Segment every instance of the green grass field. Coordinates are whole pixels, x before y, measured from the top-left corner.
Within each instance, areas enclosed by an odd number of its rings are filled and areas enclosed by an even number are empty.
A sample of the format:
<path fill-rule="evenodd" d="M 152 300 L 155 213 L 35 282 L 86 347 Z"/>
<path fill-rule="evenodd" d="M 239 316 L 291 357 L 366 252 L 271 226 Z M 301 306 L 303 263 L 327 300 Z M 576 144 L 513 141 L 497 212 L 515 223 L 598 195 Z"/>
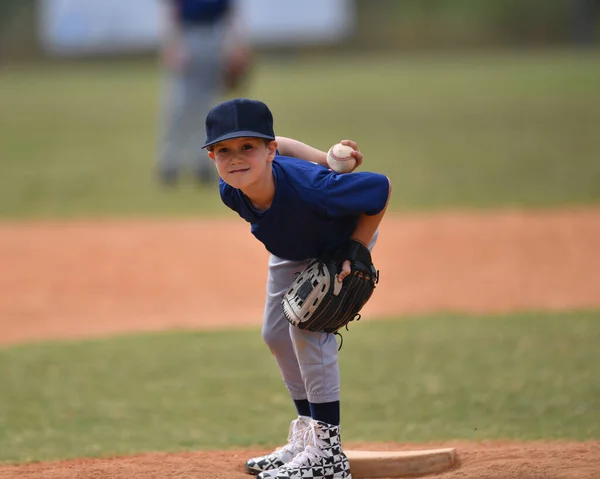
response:
<path fill-rule="evenodd" d="M 277 133 L 298 138 L 323 149 L 346 136 L 357 140 L 366 156 L 364 168 L 388 174 L 395 185 L 391 208 L 398 211 L 449 208 L 546 207 L 600 203 L 600 52 L 577 53 L 565 51 L 382 57 L 308 58 L 266 58 L 260 61 L 247 96 L 264 99 L 274 110 Z M 141 452 L 230 448 L 281 443 L 294 412 L 275 363 L 257 330 L 201 333 L 174 332 L 70 342 L 52 342 L 0 348 L 0 462 L 20 462 Z M 467 439 L 600 439 L 600 311 L 476 317 L 449 314 L 379 322 L 363 321 L 349 328 L 341 354 L 344 440 L 416 442 Z M 170 192 L 155 184 L 153 168 L 158 120 L 159 75 L 153 63 L 109 63 L 6 67 L 0 71 L 0 217 L 23 219 L 41 217 L 228 215 L 214 189 L 202 189 L 189 182 Z"/>
<path fill-rule="evenodd" d="M 274 361 L 264 345 L 258 330 L 240 332 L 174 333 L 113 338 L 75 343 L 57 342 L 19 346 L 0 350 L 0 461 L 6 462 L 158 451 L 228 448 L 281 442 L 294 412 Z M 600 410 L 600 314 L 583 312 L 567 314 L 523 314 L 488 318 L 446 315 L 381 322 L 360 322 L 347 331 L 341 357 L 343 420 L 346 441 L 430 441 L 466 439 L 600 439 L 600 424 L 596 419 Z"/>
<path fill-rule="evenodd" d="M 348 56 L 336 59 L 295 56 L 260 59 L 247 95 L 265 100 L 275 112 L 277 134 L 296 137 L 323 149 L 346 136 L 357 140 L 366 156 L 365 168 L 389 174 L 394 185 L 391 209 L 401 210 L 511 206 L 545 207 L 554 205 L 599 203 L 600 199 L 600 52 L 580 52 L 540 52 L 403 56 Z M 116 62 L 97 64 L 71 64 L 5 68 L 0 75 L 0 217 L 119 215 L 123 216 L 224 214 L 225 210 L 213 189 L 202 190 L 190 183 L 175 191 L 163 192 L 153 179 L 158 126 L 159 74 L 155 64 Z"/>

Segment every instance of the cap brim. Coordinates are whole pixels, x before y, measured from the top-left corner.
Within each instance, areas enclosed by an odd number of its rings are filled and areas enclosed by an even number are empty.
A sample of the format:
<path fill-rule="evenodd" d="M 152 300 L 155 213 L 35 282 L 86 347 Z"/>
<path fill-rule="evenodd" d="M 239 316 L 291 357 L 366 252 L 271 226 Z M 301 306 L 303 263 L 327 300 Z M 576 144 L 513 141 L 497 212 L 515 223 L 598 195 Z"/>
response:
<path fill-rule="evenodd" d="M 274 136 L 251 131 L 238 131 L 230 133 L 221 136 L 215 139 L 207 141 L 202 147 L 202 149 L 220 142 L 235 138 L 245 137 L 256 138 L 262 138 L 266 139 L 275 140 Z"/>

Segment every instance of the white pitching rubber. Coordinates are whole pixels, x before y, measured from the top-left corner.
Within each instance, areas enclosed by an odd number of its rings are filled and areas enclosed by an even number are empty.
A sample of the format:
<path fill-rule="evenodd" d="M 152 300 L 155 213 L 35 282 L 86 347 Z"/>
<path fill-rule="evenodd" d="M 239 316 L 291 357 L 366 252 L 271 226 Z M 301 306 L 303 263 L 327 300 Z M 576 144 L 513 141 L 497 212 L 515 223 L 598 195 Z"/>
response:
<path fill-rule="evenodd" d="M 348 450 L 344 451 L 348 458 L 352 475 L 354 479 L 367 478 L 387 478 L 406 477 L 437 473 L 448 469 L 456 464 L 456 450 L 452 448 L 439 449 L 407 451 L 370 451 Z"/>

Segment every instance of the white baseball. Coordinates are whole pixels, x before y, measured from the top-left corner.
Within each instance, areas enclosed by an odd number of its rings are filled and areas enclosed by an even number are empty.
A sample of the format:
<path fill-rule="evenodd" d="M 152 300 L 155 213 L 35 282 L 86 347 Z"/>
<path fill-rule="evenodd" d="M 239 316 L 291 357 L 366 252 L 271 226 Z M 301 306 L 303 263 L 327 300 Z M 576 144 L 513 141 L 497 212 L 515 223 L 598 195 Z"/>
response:
<path fill-rule="evenodd" d="M 352 156 L 353 148 L 349 146 L 339 143 L 332 146 L 327 153 L 327 163 L 332 170 L 338 173 L 348 173 L 356 166 L 356 159 Z"/>

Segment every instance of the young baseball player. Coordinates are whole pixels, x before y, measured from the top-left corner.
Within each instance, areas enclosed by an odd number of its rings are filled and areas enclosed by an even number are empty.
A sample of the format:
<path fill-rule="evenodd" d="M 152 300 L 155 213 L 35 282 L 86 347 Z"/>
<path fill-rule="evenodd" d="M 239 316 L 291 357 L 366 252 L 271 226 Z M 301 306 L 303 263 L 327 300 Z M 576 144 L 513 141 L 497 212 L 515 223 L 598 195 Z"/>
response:
<path fill-rule="evenodd" d="M 251 224 L 251 233 L 265 245 L 270 254 L 263 328 L 262 335 L 275 358 L 299 416 L 291 422 L 287 444 L 270 454 L 248 460 L 245 469 L 260 478 L 287 479 L 305 477 L 329 479 L 351 478 L 350 467 L 340 443 L 340 378 L 338 364 L 338 345 L 334 334 L 308 331 L 291 325 L 283 314 L 281 300 L 299 272 L 305 268 L 311 260 L 351 239 L 372 247 L 391 193 L 390 182 L 386 176 L 365 172 L 346 174 L 335 173 L 326 166 L 326 153 L 294 140 L 274 136 L 272 111 L 259 100 L 235 99 L 220 104 L 211 109 L 206 119 L 206 140 L 205 144 L 220 176 L 220 194 L 223 202 Z M 355 149 L 354 155 L 359 166 L 363 157 L 354 141 L 344 141 Z M 340 283 L 350 270 L 347 260 L 339 276 Z"/>

